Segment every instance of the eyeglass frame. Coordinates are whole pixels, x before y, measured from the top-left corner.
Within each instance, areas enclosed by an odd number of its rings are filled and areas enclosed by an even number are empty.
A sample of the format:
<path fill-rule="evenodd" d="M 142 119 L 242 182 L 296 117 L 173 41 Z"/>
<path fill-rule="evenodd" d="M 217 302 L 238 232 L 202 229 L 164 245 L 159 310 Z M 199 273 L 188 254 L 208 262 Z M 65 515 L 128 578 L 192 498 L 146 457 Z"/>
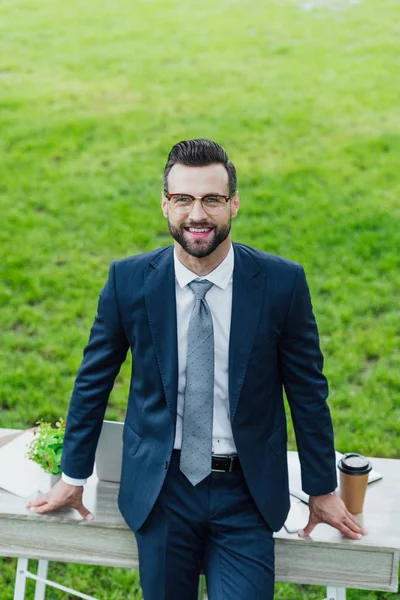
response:
<path fill-rule="evenodd" d="M 168 193 L 164 189 L 164 194 L 169 202 L 173 196 L 186 196 L 192 198 L 192 203 L 189 211 L 182 213 L 176 213 L 171 205 L 171 210 L 177 214 L 189 214 L 193 208 L 196 199 L 200 199 L 202 207 L 207 214 L 213 214 L 213 213 L 209 213 L 203 203 L 203 200 L 208 197 L 216 197 L 225 199 L 226 203 L 230 200 L 232 200 L 232 196 L 228 196 L 220 194 L 214 193 L 207 194 L 201 197 L 196 197 L 190 194 L 186 193 L 176 193 L 172 194 Z M 221 213 L 214 213 L 215 214 L 222 214 L 222 210 Z"/>

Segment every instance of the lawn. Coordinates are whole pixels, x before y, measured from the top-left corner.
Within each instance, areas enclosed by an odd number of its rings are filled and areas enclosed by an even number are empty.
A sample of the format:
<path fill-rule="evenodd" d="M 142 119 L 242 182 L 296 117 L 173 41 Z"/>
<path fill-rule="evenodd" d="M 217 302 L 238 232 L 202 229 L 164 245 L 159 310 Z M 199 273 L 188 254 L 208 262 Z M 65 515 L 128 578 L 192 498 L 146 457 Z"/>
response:
<path fill-rule="evenodd" d="M 237 167 L 242 206 L 233 228 L 234 239 L 301 262 L 306 269 L 320 331 L 338 450 L 400 458 L 400 355 L 399 351 L 400 237 L 400 117 L 399 108 L 400 88 L 398 30 L 400 4 L 393 0 L 253 0 L 185 3 L 174 0 L 98 0 L 94 3 L 75 0 L 3 0 L 0 6 L 0 289 L 1 323 L 0 390 L 0 427 L 31 427 L 39 417 L 54 420 L 66 414 L 73 383 L 110 261 L 171 243 L 159 206 L 163 167 L 172 144 L 184 138 L 210 137 L 223 145 Z M 136 571 L 51 563 L 49 576 L 104 600 L 141 599 Z M 107 418 L 124 419 L 129 381 L 129 364 L 124 364 L 110 399 Z M 277 584 L 277 600 L 322 599 L 322 588 Z M 0 600 L 11 599 L 16 559 L 0 559 Z M 348 600 L 382 600 L 395 595 L 349 590 Z M 63 592 L 49 591 L 48 600 L 66 600 Z"/>

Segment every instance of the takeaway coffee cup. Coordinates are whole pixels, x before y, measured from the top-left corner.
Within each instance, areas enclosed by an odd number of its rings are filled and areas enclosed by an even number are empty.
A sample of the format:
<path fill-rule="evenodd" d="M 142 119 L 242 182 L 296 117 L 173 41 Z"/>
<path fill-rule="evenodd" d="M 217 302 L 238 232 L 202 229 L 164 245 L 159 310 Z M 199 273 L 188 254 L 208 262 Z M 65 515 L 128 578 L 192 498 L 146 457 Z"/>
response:
<path fill-rule="evenodd" d="M 372 468 L 371 463 L 362 455 L 355 453 L 348 453 L 343 455 L 338 464 L 340 475 L 340 495 L 350 513 L 355 514 L 361 513 L 363 509 L 364 500 L 368 482 L 368 475 Z"/>

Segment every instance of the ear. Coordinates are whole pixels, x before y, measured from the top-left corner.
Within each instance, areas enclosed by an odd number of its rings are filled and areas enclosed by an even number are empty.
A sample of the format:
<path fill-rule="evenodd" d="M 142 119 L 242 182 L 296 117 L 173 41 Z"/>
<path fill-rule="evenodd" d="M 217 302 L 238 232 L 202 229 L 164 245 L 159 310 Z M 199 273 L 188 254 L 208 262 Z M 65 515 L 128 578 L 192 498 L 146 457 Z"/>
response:
<path fill-rule="evenodd" d="M 164 191 L 162 191 L 162 196 L 161 207 L 163 214 L 165 218 L 168 218 L 168 202 L 166 197 L 165 196 Z"/>
<path fill-rule="evenodd" d="M 233 196 L 232 195 L 231 202 L 231 217 L 234 218 L 236 217 L 239 210 L 240 204 L 240 198 L 239 193 L 237 190 Z"/>

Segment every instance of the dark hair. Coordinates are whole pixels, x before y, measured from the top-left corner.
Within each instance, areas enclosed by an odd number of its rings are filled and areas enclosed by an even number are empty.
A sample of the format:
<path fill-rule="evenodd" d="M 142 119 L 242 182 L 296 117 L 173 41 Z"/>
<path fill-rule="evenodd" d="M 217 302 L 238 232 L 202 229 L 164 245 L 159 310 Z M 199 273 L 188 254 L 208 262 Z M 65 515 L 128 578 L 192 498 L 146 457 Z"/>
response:
<path fill-rule="evenodd" d="M 227 154 L 223 147 L 211 140 L 202 138 L 181 141 L 173 146 L 169 154 L 167 162 L 164 170 L 163 181 L 164 191 L 168 193 L 168 176 L 171 169 L 174 164 L 182 164 L 186 166 L 205 166 L 213 164 L 222 164 L 227 169 L 229 184 L 229 195 L 232 196 L 237 188 L 237 180 L 235 167 L 229 159 Z"/>

